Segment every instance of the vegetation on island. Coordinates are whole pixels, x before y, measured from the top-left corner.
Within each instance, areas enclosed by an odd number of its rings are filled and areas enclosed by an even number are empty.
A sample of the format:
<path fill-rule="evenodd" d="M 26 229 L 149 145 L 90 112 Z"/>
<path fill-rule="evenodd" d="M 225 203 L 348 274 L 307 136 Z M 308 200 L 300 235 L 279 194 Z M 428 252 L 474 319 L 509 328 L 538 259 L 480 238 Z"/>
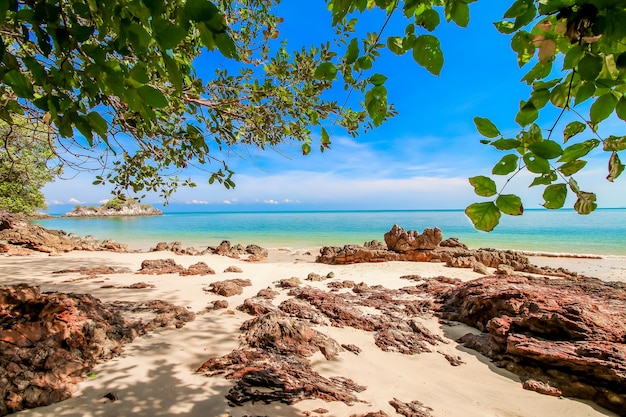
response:
<path fill-rule="evenodd" d="M 55 136 L 57 145 L 75 156 L 61 160 L 75 169 L 100 169 L 94 184 L 112 183 L 118 192 L 157 192 L 167 199 L 178 186 L 195 186 L 191 180 L 180 180 L 176 174 L 190 165 L 212 167 L 210 181 L 234 188 L 233 173 L 225 161 L 225 152 L 240 145 L 265 149 L 290 140 L 301 144 L 303 153 L 330 148 L 332 128 L 338 125 L 353 136 L 378 125 L 396 114 L 385 89 L 386 75 L 376 72 L 376 62 L 385 48 L 397 55 L 409 54 L 433 75 L 439 75 L 445 59 L 435 32 L 443 20 L 466 28 L 470 19 L 470 0 L 325 0 L 332 15 L 332 41 L 294 51 L 280 38 L 281 17 L 274 13 L 279 0 L 173 0 L 113 0 L 106 2 L 71 0 L 3 0 L 0 4 L 0 119 L 11 125 L 21 118 L 42 125 Z M 625 169 L 618 154 L 626 148 L 626 136 L 598 136 L 598 126 L 613 114 L 626 121 L 626 5 L 610 0 L 515 0 L 495 28 L 510 38 L 519 65 L 531 67 L 523 80 L 533 87 L 531 96 L 522 100 L 515 120 L 521 128 L 513 134 L 503 133 L 484 115 L 475 119 L 477 130 L 486 138 L 483 142 L 507 153 L 493 168 L 492 175 L 508 177 L 502 187 L 485 175 L 469 179 L 477 194 L 491 200 L 470 205 L 465 212 L 480 230 L 493 230 L 502 214 L 519 215 L 524 211 L 520 197 L 505 192 L 510 180 L 524 170 L 536 175 L 531 185 L 542 188 L 545 208 L 561 208 L 569 191 L 578 196 L 574 208 L 583 215 L 597 208 L 593 190 L 581 190 L 573 177 L 585 167 L 584 155 L 601 146 L 609 155 L 608 181 L 614 181 Z M 550 126 L 537 125 L 538 115 L 547 105 L 563 109 Z M 364 13 L 380 15 L 384 18 L 364 35 L 356 29 Z M 212 78 L 200 79 L 193 64 L 204 52 L 202 65 L 216 68 Z M 328 99 L 327 90 L 344 88 L 347 104 Z M 388 23 L 393 16 L 405 19 L 404 31 L 392 34 Z M 229 59 L 234 65 L 219 65 L 219 56 Z"/>
<path fill-rule="evenodd" d="M 154 215 L 160 215 L 163 213 L 149 204 L 140 204 L 138 200 L 133 198 L 130 198 L 122 194 L 115 196 L 111 199 L 103 203 L 99 206 L 95 206 L 91 205 L 87 206 L 76 205 L 71 212 L 65 214 L 70 217 L 81 216 L 89 217 L 96 216 L 114 216 L 118 215 L 131 216 Z"/>

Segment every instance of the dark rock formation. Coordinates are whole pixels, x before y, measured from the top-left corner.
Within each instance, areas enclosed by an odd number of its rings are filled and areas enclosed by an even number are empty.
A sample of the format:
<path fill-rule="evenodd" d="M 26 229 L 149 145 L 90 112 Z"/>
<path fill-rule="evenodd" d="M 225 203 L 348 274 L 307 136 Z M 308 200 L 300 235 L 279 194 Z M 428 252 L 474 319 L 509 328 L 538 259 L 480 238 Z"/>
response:
<path fill-rule="evenodd" d="M 240 405 L 249 401 L 262 401 L 266 403 L 278 401 L 290 404 L 306 399 L 318 398 L 328 401 L 341 401 L 351 404 L 359 400 L 354 393 L 365 389 L 347 378 L 339 377 L 326 378 L 313 371 L 307 357 L 319 350 L 328 359 L 336 355 L 342 349 L 334 340 L 311 328 L 304 322 L 287 316 L 279 312 L 271 312 L 245 322 L 242 327 L 243 335 L 243 347 L 224 356 L 209 359 L 197 371 L 208 375 L 225 374 L 226 379 L 236 379 L 236 385 L 231 389 L 226 397 L 232 405 Z"/>
<path fill-rule="evenodd" d="M 443 318 L 463 322 L 484 331 L 479 335 L 468 334 L 462 338 L 463 343 L 493 359 L 496 364 L 534 382 L 525 384 L 527 388 L 553 395 L 560 395 L 591 400 L 621 415 L 626 408 L 626 286 L 622 283 L 607 283 L 591 278 L 572 280 L 509 276 L 492 276 L 471 281 L 442 294 L 443 304 L 440 310 Z"/>
<path fill-rule="evenodd" d="M 194 318 L 193 314 L 171 304 L 157 301 L 142 306 L 132 303 L 106 305 L 89 295 L 53 293 L 41 294 L 38 288 L 23 284 L 12 286 L 0 286 L 0 416 L 24 409 L 47 405 L 70 397 L 76 384 L 89 372 L 98 361 L 110 359 L 121 352 L 124 344 L 156 327 L 168 325 L 174 321 L 177 327 Z M 139 318 L 133 320 L 126 317 L 127 309 L 149 311 L 157 316 L 146 323 Z"/>

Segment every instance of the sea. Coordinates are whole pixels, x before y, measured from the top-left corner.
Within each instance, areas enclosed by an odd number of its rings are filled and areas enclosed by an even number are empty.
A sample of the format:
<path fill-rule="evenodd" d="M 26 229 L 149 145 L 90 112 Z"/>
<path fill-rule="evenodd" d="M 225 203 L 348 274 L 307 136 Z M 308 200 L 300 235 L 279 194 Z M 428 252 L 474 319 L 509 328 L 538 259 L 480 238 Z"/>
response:
<path fill-rule="evenodd" d="M 90 235 L 102 240 L 109 239 L 124 243 L 135 249 L 148 249 L 160 242 L 181 241 L 184 247 L 192 246 L 197 247 L 216 246 L 226 239 L 233 244 L 255 244 L 267 248 L 304 249 L 365 243 L 374 240 L 384 241 L 384 234 L 396 224 L 406 229 L 421 232 L 426 228 L 438 227 L 442 230 L 444 238 L 455 237 L 472 249 L 485 248 L 511 249 L 534 252 L 583 255 L 626 256 L 626 209 L 599 209 L 588 215 L 579 215 L 573 210 L 538 210 L 528 210 L 520 217 L 503 216 L 498 227 L 491 233 L 476 231 L 462 210 L 360 211 L 205 212 L 165 212 L 163 216 L 145 217 L 69 218 L 57 217 L 34 221 L 49 229 L 58 229 L 81 236 Z"/>

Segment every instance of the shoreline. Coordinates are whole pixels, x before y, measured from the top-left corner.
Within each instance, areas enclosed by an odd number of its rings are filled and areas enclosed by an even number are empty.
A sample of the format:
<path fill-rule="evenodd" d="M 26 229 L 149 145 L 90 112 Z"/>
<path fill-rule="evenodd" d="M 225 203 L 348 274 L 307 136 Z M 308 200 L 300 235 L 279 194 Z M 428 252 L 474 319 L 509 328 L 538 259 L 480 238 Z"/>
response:
<path fill-rule="evenodd" d="M 225 396 L 234 383 L 221 376 L 207 377 L 195 372 L 201 363 L 209 358 L 224 355 L 241 345 L 240 328 L 251 316 L 234 308 L 266 287 L 281 291 L 276 303 L 287 299 L 287 291 L 276 287 L 280 280 L 298 276 L 306 286 L 325 289 L 325 283 L 304 281 L 309 273 L 334 274 L 333 281 L 351 280 L 396 290 L 411 284 L 401 276 L 419 275 L 425 277 L 447 276 L 467 281 L 482 276 L 470 269 L 445 267 L 442 263 L 397 262 L 339 265 L 315 264 L 313 254 L 304 249 L 291 250 L 271 249 L 267 262 L 250 262 L 218 255 L 177 255 L 171 252 L 148 252 L 128 253 L 75 251 L 52 256 L 41 254 L 33 256 L 3 258 L 2 282 L 28 282 L 42 287 L 42 291 L 57 291 L 89 293 L 106 302 L 161 299 L 200 313 L 211 303 L 224 298 L 203 290 L 213 281 L 230 278 L 247 278 L 253 282 L 242 294 L 226 298 L 229 309 L 204 312 L 180 329 L 166 328 L 144 336 L 127 345 L 121 355 L 94 368 L 94 377 L 83 379 L 72 398 L 49 406 L 17 412 L 16 416 L 111 417 L 122 415 L 153 416 L 185 415 L 189 417 L 263 415 L 289 417 L 342 417 L 383 410 L 390 416 L 397 415 L 388 402 L 394 398 L 407 402 L 417 400 L 433 410 L 426 414 L 434 417 L 455 416 L 484 417 L 556 415 L 575 417 L 617 416 L 587 401 L 547 396 L 523 389 L 518 376 L 495 366 L 490 360 L 473 350 L 465 348 L 455 341 L 463 334 L 478 331 L 463 324 L 443 324 L 435 317 L 425 317 L 420 323 L 445 339 L 434 347 L 433 352 L 413 355 L 382 351 L 374 345 L 371 333 L 349 328 L 315 326 L 323 333 L 343 343 L 355 344 L 363 351 L 357 355 L 345 351 L 329 362 L 319 352 L 310 358 L 314 370 L 327 377 L 338 375 L 350 378 L 367 388 L 356 395 L 361 401 L 350 406 L 338 401 L 304 400 L 293 405 L 252 403 L 236 406 L 229 405 Z M 216 271 L 216 275 L 183 277 L 174 274 L 154 275 L 137 275 L 142 260 L 171 258 L 186 267 L 202 260 Z M 99 265 L 130 268 L 130 272 L 81 279 L 78 273 L 52 274 L 59 270 Z M 558 261 L 567 269 L 572 261 L 588 264 L 599 261 L 595 259 L 543 258 Z M 461 366 L 450 366 L 443 353 L 461 358 Z M 141 280 L 155 288 L 129 289 L 130 285 Z M 238 274 L 224 272 L 230 266 L 239 266 L 243 272 Z M 119 400 L 111 401 L 102 396 L 112 392 Z"/>

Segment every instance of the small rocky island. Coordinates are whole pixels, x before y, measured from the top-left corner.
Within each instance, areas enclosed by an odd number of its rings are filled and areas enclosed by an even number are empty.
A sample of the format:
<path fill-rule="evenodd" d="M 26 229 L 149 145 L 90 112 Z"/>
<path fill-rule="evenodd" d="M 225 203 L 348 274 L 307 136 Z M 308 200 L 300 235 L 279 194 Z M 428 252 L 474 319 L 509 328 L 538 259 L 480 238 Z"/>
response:
<path fill-rule="evenodd" d="M 117 196 L 112 199 L 104 203 L 100 206 L 75 206 L 73 210 L 63 215 L 65 217 L 109 217 L 122 216 L 126 217 L 131 216 L 158 216 L 164 213 L 148 204 L 140 204 L 137 199 L 131 198 L 126 198 Z"/>

